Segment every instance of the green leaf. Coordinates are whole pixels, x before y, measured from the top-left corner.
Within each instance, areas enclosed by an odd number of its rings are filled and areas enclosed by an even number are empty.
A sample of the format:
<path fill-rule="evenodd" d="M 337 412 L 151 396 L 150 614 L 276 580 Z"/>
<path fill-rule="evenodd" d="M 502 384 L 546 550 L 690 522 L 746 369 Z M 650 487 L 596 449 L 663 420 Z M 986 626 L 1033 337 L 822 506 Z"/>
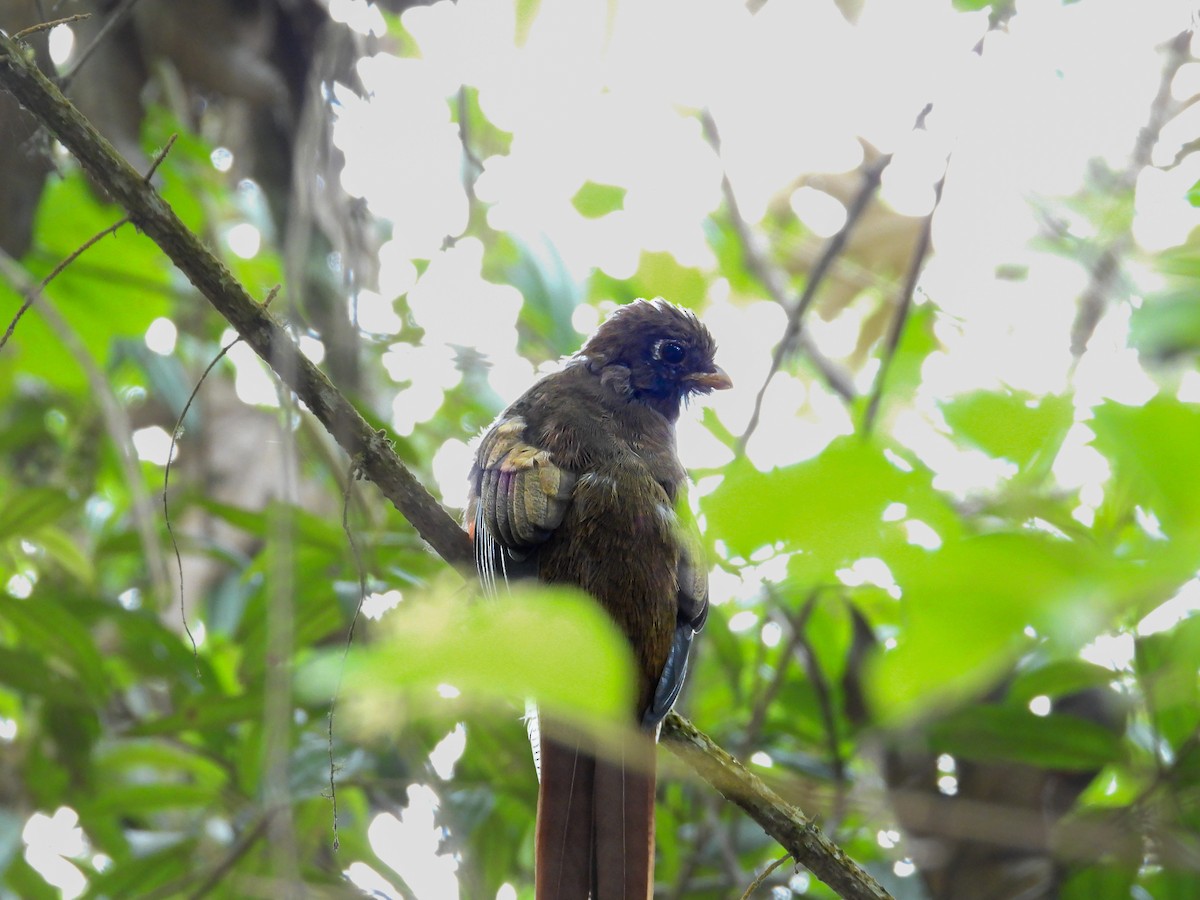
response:
<path fill-rule="evenodd" d="M 932 749 L 964 759 L 1023 763 L 1044 768 L 1071 771 L 1096 770 L 1120 757 L 1121 745 L 1119 736 L 1094 722 L 1068 715 L 1037 716 L 1025 709 L 1007 706 L 981 705 L 965 708 L 930 726 L 929 735 Z"/>
<path fill-rule="evenodd" d="M 597 219 L 624 208 L 624 200 L 628 189 L 615 185 L 603 184 L 587 180 L 572 198 L 572 204 L 579 213 L 586 218 Z"/>
<path fill-rule="evenodd" d="M 1136 875 L 1136 867 L 1111 864 L 1101 864 L 1087 867 L 1070 875 L 1061 887 L 1060 900 L 1129 900 Z"/>
<path fill-rule="evenodd" d="M 700 500 L 708 521 L 706 538 L 723 540 L 734 554 L 748 559 L 759 547 L 780 545 L 786 550 L 798 551 L 792 575 L 830 578 L 835 570 L 861 557 L 876 556 L 887 558 L 889 552 L 907 546 L 907 534 L 901 521 L 883 521 L 884 512 L 895 502 L 907 505 L 907 517 L 919 519 L 944 536 L 954 533 L 956 517 L 942 498 L 933 490 L 928 472 L 920 469 L 905 471 L 897 456 L 890 459 L 879 446 L 851 436 L 835 440 L 817 458 L 769 472 L 760 472 L 742 457 L 724 469 L 724 479 L 715 491 Z"/>
<path fill-rule="evenodd" d="M 1192 900 L 1200 895 L 1200 875 L 1190 870 L 1197 849 L 1195 835 L 1181 836 L 1184 840 L 1182 846 L 1169 846 L 1163 856 L 1163 865 L 1168 868 L 1147 871 L 1139 881 L 1149 897 L 1159 900 Z"/>
<path fill-rule="evenodd" d="M 424 704 L 431 713 L 445 703 L 433 689 L 448 683 L 461 691 L 466 702 L 482 708 L 492 707 L 498 698 L 519 704 L 532 695 L 540 706 L 577 721 L 624 720 L 632 707 L 633 685 L 629 645 L 595 601 L 569 589 L 529 587 L 499 601 L 466 606 L 455 599 L 407 603 L 393 614 L 394 636 L 369 650 L 351 651 L 346 662 L 346 693 L 372 705 L 371 719 L 392 730 L 398 722 L 380 714 L 378 704 L 393 706 L 402 690 L 409 715 L 419 714 Z M 305 695 L 317 701 L 329 697 L 343 659 L 339 652 L 327 654 L 301 671 L 300 686 Z M 587 673 L 586 678 L 566 677 L 566 673 Z"/>
<path fill-rule="evenodd" d="M 227 770 L 199 750 L 180 743 L 170 743 L 160 740 L 133 739 L 106 744 L 96 755 L 97 772 L 101 777 L 121 780 L 133 776 L 144 780 L 147 770 L 153 770 L 164 776 L 184 777 L 188 783 L 203 786 L 210 790 L 219 789 L 227 780 Z"/>
<path fill-rule="evenodd" d="M 167 846 L 149 851 L 145 855 L 123 860 L 91 881 L 88 897 L 103 898 L 146 896 L 156 889 L 168 884 L 177 884 L 179 890 L 171 892 L 170 896 L 176 896 L 194 888 L 196 880 L 195 864 L 197 843 L 194 839 L 171 841 Z"/>
<path fill-rule="evenodd" d="M 193 808 L 200 810 L 212 804 L 218 795 L 217 791 L 208 786 L 181 782 L 177 783 L 161 783 L 131 784 L 107 784 L 102 792 L 97 793 L 87 808 L 94 814 L 114 814 L 135 815 L 157 812 L 170 809 Z"/>
<path fill-rule="evenodd" d="M 1188 190 L 1186 194 L 1186 198 L 1191 205 L 1195 207 L 1200 207 L 1200 181 L 1196 181 Z"/>
<path fill-rule="evenodd" d="M 1114 594 L 1102 571 L 1105 558 L 1092 546 L 1057 539 L 1038 532 L 1025 531 L 974 536 L 949 542 L 932 552 L 888 559 L 901 589 L 908 620 L 895 648 L 872 661 L 868 686 L 877 712 L 886 719 L 903 718 L 920 711 L 960 701 L 982 690 L 1009 665 L 1028 640 L 1022 632 L 1028 624 L 1075 644 L 1091 638 L 1107 621 L 1101 613 Z"/>
<path fill-rule="evenodd" d="M 1196 662 L 1200 657 L 1200 616 L 1191 616 L 1167 631 L 1141 637 L 1137 640 L 1135 657 L 1139 678 L 1145 690 L 1152 721 L 1161 738 L 1177 752 L 1193 738 L 1200 721 L 1200 681 L 1197 677 Z"/>
<path fill-rule="evenodd" d="M 46 659 L 56 659 L 66 663 L 77 675 L 88 696 L 98 703 L 108 695 L 110 689 L 103 659 L 96 647 L 89 632 L 80 622 L 58 603 L 45 596 L 45 592 L 39 590 L 30 599 L 20 600 L 0 595 L 0 621 L 6 621 L 14 628 L 21 642 Z"/>
<path fill-rule="evenodd" d="M 95 580 L 95 569 L 92 561 L 77 540 L 62 530 L 52 526 L 45 526 L 29 538 L 42 548 L 49 559 L 56 563 L 67 573 L 85 586 L 90 586 Z"/>
<path fill-rule="evenodd" d="M 881 415 L 894 398 L 901 398 L 901 402 L 907 402 L 922 382 L 921 372 L 925 362 L 931 352 L 940 346 L 933 329 L 936 314 L 932 304 L 916 305 L 911 309 L 890 365 L 879 377 L 885 377 L 881 399 Z M 858 400 L 860 411 L 865 413 L 867 396 Z"/>
<path fill-rule="evenodd" d="M 517 0 L 516 7 L 514 44 L 518 47 L 523 47 L 528 39 L 530 30 L 539 13 L 541 5 L 541 0 Z"/>
<path fill-rule="evenodd" d="M 1039 463 L 1046 467 L 1052 462 L 1073 421 L 1072 403 L 1069 397 L 1051 395 L 1039 397 L 1020 391 L 996 392 L 980 391 L 956 398 L 942 406 L 942 411 L 955 436 L 977 447 L 992 456 L 1007 459 L 1024 471 Z"/>
<path fill-rule="evenodd" d="M 614 279 L 599 271 L 593 276 L 589 294 L 593 299 L 610 299 L 622 303 L 627 303 L 635 299 L 661 296 L 676 304 L 691 308 L 698 308 L 705 299 L 708 288 L 708 280 L 700 270 L 682 265 L 668 252 L 642 251 L 637 272 L 630 278 L 622 280 Z"/>
<path fill-rule="evenodd" d="M 61 900 L 63 894 L 59 889 L 48 884 L 38 871 L 33 868 L 25 859 L 22 854 L 13 859 L 12 863 L 5 875 L 5 881 L 15 892 L 14 896 L 20 897 L 24 900 Z"/>
<path fill-rule="evenodd" d="M 1200 446 L 1200 406 L 1160 395 L 1138 408 L 1110 402 L 1097 408 L 1090 426 L 1096 434 L 1094 444 L 1110 461 L 1117 475 L 1131 484 L 1141 494 L 1140 503 L 1156 510 L 1167 537 L 1176 537 L 1175 531 L 1200 532 L 1200 479 L 1188 477 L 1195 467 L 1195 448 Z"/>
<path fill-rule="evenodd" d="M 1196 301 L 1194 288 L 1190 283 L 1185 289 L 1160 296 L 1147 298 L 1145 303 L 1132 311 L 1130 322 L 1130 341 L 1140 352 L 1159 359 L 1168 358 L 1184 353 L 1194 353 L 1200 350 L 1200 305 Z"/>
<path fill-rule="evenodd" d="M 31 487 L 10 493 L 0 501 L 0 540 L 16 537 L 29 537 L 43 526 L 56 521 L 74 504 L 62 491 L 44 487 Z"/>
<path fill-rule="evenodd" d="M 291 507 L 286 514 L 290 520 L 289 527 L 295 529 L 295 539 L 303 543 L 321 547 L 339 553 L 346 549 L 347 539 L 339 520 L 323 518 L 298 507 Z M 198 504 L 212 514 L 252 535 L 263 537 L 267 535 L 274 512 L 251 510 L 207 499 L 199 499 Z"/>
<path fill-rule="evenodd" d="M 1037 696 L 1056 698 L 1091 688 L 1106 686 L 1112 683 L 1116 676 L 1112 670 L 1078 659 L 1065 659 L 1052 662 L 1034 669 L 1020 672 L 1008 689 L 1007 697 L 1010 702 L 1024 706 Z"/>

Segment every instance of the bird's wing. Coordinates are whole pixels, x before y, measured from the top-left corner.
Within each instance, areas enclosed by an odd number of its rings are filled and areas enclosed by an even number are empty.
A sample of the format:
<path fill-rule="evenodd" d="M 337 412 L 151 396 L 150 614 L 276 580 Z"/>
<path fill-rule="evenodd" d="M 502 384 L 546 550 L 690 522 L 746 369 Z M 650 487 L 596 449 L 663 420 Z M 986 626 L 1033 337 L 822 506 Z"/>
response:
<path fill-rule="evenodd" d="M 670 710 L 678 697 L 687 674 L 690 651 L 694 635 L 702 629 L 708 615 L 708 584 L 707 571 L 703 564 L 704 554 L 698 531 L 687 507 L 686 497 L 681 494 L 675 505 L 680 514 L 680 523 L 677 529 L 679 544 L 679 558 L 677 568 L 677 619 L 670 651 L 650 704 L 643 716 L 643 722 L 648 728 L 658 725 Z"/>
<path fill-rule="evenodd" d="M 481 440 L 470 477 L 470 490 L 466 512 L 467 529 L 473 540 L 475 562 L 485 593 L 493 597 L 507 589 L 510 579 L 536 576 L 536 556 L 532 553 L 561 523 L 578 476 L 556 465 L 548 452 L 525 441 L 526 422 L 519 416 L 512 416 L 495 424 Z M 526 702 L 526 724 L 539 778 L 542 773 L 537 705 L 531 700 Z"/>
<path fill-rule="evenodd" d="M 537 546 L 546 540 L 562 520 L 578 476 L 558 466 L 549 452 L 525 441 L 526 423 L 519 415 L 498 422 L 485 436 L 478 449 L 471 475 L 471 491 L 467 511 L 467 523 L 474 542 L 476 565 L 486 591 L 493 595 L 512 577 L 537 574 L 522 565 Z"/>

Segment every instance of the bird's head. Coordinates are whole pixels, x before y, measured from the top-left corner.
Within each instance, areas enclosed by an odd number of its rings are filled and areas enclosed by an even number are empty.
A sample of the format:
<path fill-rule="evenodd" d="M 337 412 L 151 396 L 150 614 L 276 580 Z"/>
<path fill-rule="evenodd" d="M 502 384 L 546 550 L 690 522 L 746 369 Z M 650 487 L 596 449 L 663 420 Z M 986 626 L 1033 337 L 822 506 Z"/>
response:
<path fill-rule="evenodd" d="M 660 299 L 638 300 L 617 309 L 596 331 L 579 353 L 591 371 L 599 375 L 606 385 L 631 399 L 646 403 L 673 420 L 678 416 L 680 403 L 692 395 L 732 387 L 732 380 L 714 360 L 716 345 L 710 333 L 694 314 Z"/>

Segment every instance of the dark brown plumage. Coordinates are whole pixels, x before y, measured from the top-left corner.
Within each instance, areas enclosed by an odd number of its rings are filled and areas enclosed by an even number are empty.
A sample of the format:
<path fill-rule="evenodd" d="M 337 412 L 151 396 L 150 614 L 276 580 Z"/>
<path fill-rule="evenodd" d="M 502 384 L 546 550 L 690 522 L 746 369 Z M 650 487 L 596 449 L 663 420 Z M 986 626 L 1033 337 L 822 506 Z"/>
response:
<path fill-rule="evenodd" d="M 538 900 L 571 900 L 648 897 L 653 881 L 654 732 L 683 686 L 692 637 L 703 624 L 707 609 L 707 579 L 693 537 L 680 524 L 675 511 L 687 479 L 676 453 L 674 424 L 687 397 L 731 386 L 730 378 L 714 363 L 715 341 L 695 316 L 661 300 L 637 301 L 617 310 L 561 371 L 543 378 L 501 414 L 482 439 L 475 457 L 467 515 L 481 578 L 492 592 L 500 582 L 520 576 L 579 586 L 597 600 L 628 638 L 638 667 L 636 709 L 630 710 L 646 737 L 625 742 L 620 759 L 596 759 L 582 741 L 541 735 L 535 748 L 540 764 L 536 875 Z"/>

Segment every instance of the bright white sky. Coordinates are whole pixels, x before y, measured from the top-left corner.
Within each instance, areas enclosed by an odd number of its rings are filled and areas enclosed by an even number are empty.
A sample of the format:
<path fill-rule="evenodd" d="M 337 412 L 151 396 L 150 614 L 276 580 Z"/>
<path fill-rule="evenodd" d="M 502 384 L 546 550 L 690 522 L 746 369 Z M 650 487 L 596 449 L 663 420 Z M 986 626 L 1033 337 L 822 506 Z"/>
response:
<path fill-rule="evenodd" d="M 892 429 L 939 473 L 939 485 L 958 494 L 992 484 L 1001 474 L 995 462 L 954 449 L 941 430 L 935 400 L 968 390 L 1006 385 L 1039 393 L 1075 390 L 1079 422 L 1055 471 L 1064 484 L 1087 487 L 1095 502 L 1108 472 L 1087 446 L 1087 409 L 1104 397 L 1140 404 L 1157 390 L 1126 345 L 1128 307 L 1110 311 L 1074 372 L 1068 346 L 1074 302 L 1089 277 L 1083 267 L 1030 246 L 1038 227 L 1030 199 L 1068 196 L 1082 187 L 1090 159 L 1123 170 L 1160 79 L 1162 59 L 1156 48 L 1189 25 L 1193 9 L 1184 0 L 1020 0 L 1006 31 L 986 35 L 987 13 L 957 13 L 949 0 L 866 0 L 857 25 L 847 24 L 830 0 L 771 0 L 753 17 L 739 0 L 544 0 L 522 46 L 516 46 L 515 0 L 443 0 L 407 11 L 402 20 L 421 48 L 417 60 L 381 54 L 359 64 L 368 100 L 337 87 L 337 141 L 347 155 L 343 185 L 395 228 L 381 255 L 380 291 L 359 297 L 359 318 L 365 330 L 387 337 L 401 328 L 392 303 L 401 293 L 428 337 L 421 349 L 397 342 L 383 360 L 393 380 L 417 379 L 394 400 L 394 426 L 407 435 L 436 413 L 445 390 L 459 382 L 450 345 L 474 347 L 491 362 L 490 382 L 501 397 L 516 397 L 536 375 L 516 350 L 517 291 L 481 279 L 482 244 L 470 237 L 441 252 L 444 237 L 463 231 L 468 211 L 460 144 L 449 101 L 462 83 L 476 87 L 487 118 L 513 135 L 510 154 L 487 158 L 475 189 L 493 227 L 514 233 L 537 251 L 553 247 L 571 277 L 584 281 L 595 266 L 617 279 L 633 275 L 642 250 L 668 251 L 684 264 L 716 269 L 702 226 L 721 203 L 720 174 L 728 173 L 745 217 L 754 224 L 801 174 L 851 172 L 863 160 L 859 137 L 894 155 L 881 198 L 900 214 L 928 213 L 947 152 L 954 160 L 934 229 L 935 254 L 922 279 L 922 296 L 936 297 L 943 350 L 928 361 L 922 393 Z M 770 301 L 730 303 L 728 284 L 716 281 L 705 317 L 737 386 L 710 401 L 731 431 L 742 431 L 783 324 L 783 313 Z M 762 468 L 811 455 L 851 425 L 841 403 L 820 385 L 784 375 L 774 381 L 749 457 Z M 380 853 L 423 898 L 457 897 L 453 860 L 435 856 L 436 785 L 413 790 L 405 817 L 380 816 L 370 833 Z M 1173 170 L 1145 172 L 1139 181 L 1134 236 L 1151 253 L 1181 242 L 1200 218 L 1184 197 L 1200 176 L 1200 153 Z M 449 441 L 434 460 L 435 477 L 447 502 L 462 504 L 470 452 L 462 441 Z M 835 231 L 845 211 L 833 198 L 806 187 L 790 198 L 793 208 L 818 235 Z M 570 200 L 587 180 L 626 187 L 624 210 L 598 219 L 583 218 Z M 860 322 L 852 315 L 826 324 L 810 319 L 818 345 L 834 359 L 849 354 Z M 680 445 L 690 466 L 720 465 L 727 451 L 689 419 Z M 334 17 L 361 31 L 383 31 L 382 17 L 367 0 L 326 0 Z M 254 402 L 274 403 L 275 392 L 253 356 L 237 357 L 239 391 Z M 25 837 L 43 872 L 49 831 L 77 832 L 72 812 L 32 821 Z M 1156 160 L 1166 160 L 1200 132 L 1200 107 L 1166 129 Z M 226 240 L 243 257 L 257 253 L 260 235 L 248 223 L 229 230 Z M 705 142 L 695 110 L 710 108 L 723 137 L 720 160 Z M 386 896 L 400 896 L 383 875 L 355 862 L 353 880 Z M 1180 99 L 1200 90 L 1200 64 L 1190 64 L 1174 83 Z M 446 778 L 463 743 L 452 734 L 437 762 Z M 147 340 L 170 353 L 175 334 L 159 325 Z M 995 279 L 1000 264 L 1027 268 L 1024 282 Z M 166 457 L 161 435 L 145 435 L 147 457 Z M 935 104 L 924 133 L 911 131 L 924 104 Z M 576 324 L 586 334 L 596 321 L 585 309 Z M 67 897 L 82 888 L 59 870 Z M 1090 226 L 1080 217 L 1068 225 L 1085 238 Z M 419 280 L 414 260 L 431 260 Z M 1153 287 L 1148 271 L 1136 289 Z M 213 164 L 228 169 L 227 150 Z"/>

